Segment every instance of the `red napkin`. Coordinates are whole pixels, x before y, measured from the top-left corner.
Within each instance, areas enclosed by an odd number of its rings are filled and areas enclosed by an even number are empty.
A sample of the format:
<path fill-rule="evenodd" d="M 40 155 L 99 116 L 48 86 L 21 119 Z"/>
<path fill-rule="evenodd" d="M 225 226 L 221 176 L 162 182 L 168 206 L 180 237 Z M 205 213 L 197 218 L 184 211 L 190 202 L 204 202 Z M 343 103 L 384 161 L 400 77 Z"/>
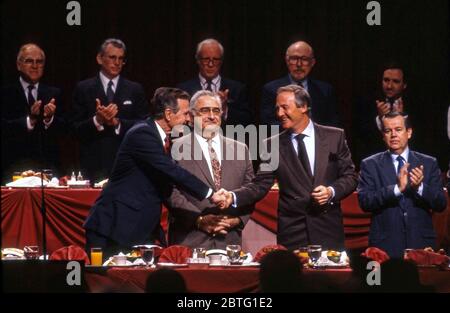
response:
<path fill-rule="evenodd" d="M 390 258 L 386 252 L 378 248 L 374 247 L 369 247 L 360 255 L 362 256 L 375 261 L 381 264 L 382 263 L 390 259 Z"/>
<path fill-rule="evenodd" d="M 87 264 L 91 264 L 88 256 L 84 249 L 83 249 L 78 246 L 74 245 L 71 245 L 67 247 L 63 247 L 55 251 L 50 255 L 49 259 L 52 260 L 73 260 L 84 261 L 86 265 Z"/>
<path fill-rule="evenodd" d="M 433 252 L 422 250 L 424 249 L 415 249 L 417 250 L 413 250 L 409 251 L 405 257 L 407 260 L 411 260 L 414 263 L 418 265 L 427 265 L 429 266 L 434 265 L 441 266 L 445 266 L 450 262 L 450 258 L 448 256 Z"/>
<path fill-rule="evenodd" d="M 255 262 L 260 262 L 262 258 L 262 257 L 271 252 L 277 250 L 287 250 L 287 248 L 282 245 L 267 245 L 259 250 L 256 255 L 254 259 Z"/>
<path fill-rule="evenodd" d="M 168 247 L 163 250 L 159 258 L 159 262 L 164 262 L 171 263 L 182 264 L 186 263 L 186 259 L 191 257 L 192 253 L 191 249 L 189 247 L 178 245 L 174 245 L 169 247 Z"/>

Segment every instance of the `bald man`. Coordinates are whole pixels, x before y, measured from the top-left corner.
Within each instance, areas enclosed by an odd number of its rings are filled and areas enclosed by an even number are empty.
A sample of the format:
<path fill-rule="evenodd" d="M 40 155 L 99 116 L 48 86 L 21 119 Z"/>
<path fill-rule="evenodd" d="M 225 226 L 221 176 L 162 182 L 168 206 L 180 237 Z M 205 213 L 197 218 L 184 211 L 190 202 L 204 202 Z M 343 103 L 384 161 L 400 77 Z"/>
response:
<path fill-rule="evenodd" d="M 22 171 L 30 169 L 37 170 L 44 168 L 53 169 L 58 174 L 64 174 L 60 165 L 58 138 L 63 135 L 65 127 L 62 117 L 62 105 L 60 99 L 60 89 L 48 86 L 40 82 L 43 75 L 46 61 L 45 52 L 37 45 L 30 42 L 20 47 L 16 61 L 19 77 L 10 85 L 2 87 L 2 103 L 1 108 L 2 124 L 2 183 L 9 182 L 13 171 Z"/>
<path fill-rule="evenodd" d="M 312 119 L 319 124 L 330 126 L 339 126 L 336 98 L 334 88 L 328 83 L 310 78 L 309 76 L 316 62 L 313 49 L 306 41 L 299 41 L 290 45 L 286 50 L 285 59 L 286 64 L 289 74 L 279 79 L 270 82 L 264 85 L 262 95 L 262 102 L 260 110 L 260 124 L 269 125 L 279 125 L 279 121 L 276 118 L 275 109 L 276 95 L 278 88 L 292 84 L 299 85 L 305 88 L 312 99 L 311 108 Z"/>

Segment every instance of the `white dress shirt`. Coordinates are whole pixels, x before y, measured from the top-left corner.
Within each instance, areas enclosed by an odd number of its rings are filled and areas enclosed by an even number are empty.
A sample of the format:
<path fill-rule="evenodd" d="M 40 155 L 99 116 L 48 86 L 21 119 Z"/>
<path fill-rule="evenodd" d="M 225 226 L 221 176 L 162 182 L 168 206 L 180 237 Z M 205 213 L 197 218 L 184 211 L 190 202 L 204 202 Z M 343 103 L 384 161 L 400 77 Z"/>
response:
<path fill-rule="evenodd" d="M 216 92 L 220 91 L 221 83 L 221 77 L 222 76 L 218 75 L 211 81 L 211 88 L 212 92 Z M 199 74 L 200 83 L 203 90 L 206 90 L 207 88 L 207 81 L 203 76 Z"/>

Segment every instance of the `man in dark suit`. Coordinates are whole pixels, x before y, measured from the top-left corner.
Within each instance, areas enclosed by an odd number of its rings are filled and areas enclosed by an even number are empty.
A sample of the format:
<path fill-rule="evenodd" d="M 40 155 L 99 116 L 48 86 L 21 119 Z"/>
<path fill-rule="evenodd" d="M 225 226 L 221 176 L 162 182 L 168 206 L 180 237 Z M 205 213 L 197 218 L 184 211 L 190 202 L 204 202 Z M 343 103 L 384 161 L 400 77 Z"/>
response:
<path fill-rule="evenodd" d="M 384 115 L 390 112 L 403 112 L 414 113 L 414 106 L 411 100 L 406 94 L 407 88 L 407 76 L 404 67 L 400 64 L 396 62 L 389 62 L 383 66 L 381 78 L 380 90 L 372 95 L 358 98 L 353 109 L 354 117 L 352 142 L 353 142 L 355 160 L 360 160 L 369 156 L 384 148 L 380 139 L 382 126 L 381 119 Z"/>
<path fill-rule="evenodd" d="M 17 67 L 20 76 L 14 84 L 2 88 L 1 116 L 2 120 L 2 183 L 11 181 L 11 175 L 13 171 L 21 171 L 32 169 L 36 171 L 42 168 L 57 171 L 53 174 L 65 174 L 61 167 L 58 139 L 64 134 L 65 127 L 61 112 L 62 106 L 60 97 L 61 93 L 60 89 L 46 85 L 40 82 L 43 75 L 46 60 L 44 51 L 37 44 L 28 43 L 21 47 L 17 56 Z"/>
<path fill-rule="evenodd" d="M 224 49 L 220 42 L 214 39 L 206 39 L 198 44 L 195 57 L 199 70 L 199 75 L 195 78 L 179 84 L 177 87 L 187 92 L 192 95 L 199 90 L 207 90 L 215 92 L 219 94 L 222 101 L 223 110 L 222 119 L 222 127 L 224 130 L 226 125 L 243 125 L 244 127 L 254 122 L 251 110 L 248 103 L 247 94 L 245 85 L 240 82 L 223 77 L 220 73 L 224 56 Z"/>
<path fill-rule="evenodd" d="M 417 249 L 436 246 L 436 238 L 432 221 L 432 211 L 442 212 L 446 207 L 446 199 L 441 178 L 441 174 L 436 159 L 430 156 L 410 150 L 408 146 L 408 142 L 412 135 L 412 128 L 408 121 L 408 117 L 398 112 L 390 112 L 382 118 L 383 138 L 389 150 L 370 156 L 362 161 L 358 191 L 359 206 L 364 210 L 372 213 L 372 219 L 369 237 L 369 245 L 377 247 L 387 252 L 392 258 L 402 258 L 405 248 Z"/>
<path fill-rule="evenodd" d="M 266 142 L 270 158 L 264 157 L 253 183 L 249 185 L 234 191 L 238 207 L 261 199 L 270 189 L 277 178 L 279 187 L 278 220 L 277 243 L 285 246 L 289 249 L 293 249 L 310 244 L 321 244 L 324 249 L 344 250 L 344 233 L 340 201 L 356 189 L 357 181 L 357 176 L 345 138 L 344 130 L 315 124 L 310 118 L 311 99 L 305 89 L 297 85 L 289 85 L 278 89 L 276 101 L 276 108 L 277 116 L 284 131 L 270 138 Z"/>
<path fill-rule="evenodd" d="M 188 108 L 189 104 L 189 95 L 178 89 L 162 87 L 156 90 L 153 102 L 155 109 L 154 117 L 135 124 L 125 135 L 116 158 L 109 181 L 91 209 L 90 213 L 84 225 L 86 232 L 86 248 L 87 252 L 92 247 L 102 247 L 108 255 L 130 249 L 133 245 L 150 243 L 159 240 L 162 245 L 166 244 L 160 224 L 161 202 L 171 194 L 173 183 L 200 200 L 210 197 L 213 201 L 218 199 L 216 194 L 200 180 L 178 165 L 171 159 L 168 145 L 172 128 L 189 120 Z"/>
<path fill-rule="evenodd" d="M 262 103 L 260 109 L 260 124 L 267 125 L 279 125 L 276 115 L 275 108 L 275 102 L 278 88 L 292 84 L 296 84 L 305 88 L 311 97 L 311 117 L 317 123 L 329 126 L 339 126 L 336 98 L 334 88 L 328 83 L 310 78 L 309 75 L 316 63 L 313 49 L 309 44 L 303 41 L 298 41 L 289 46 L 286 52 L 285 60 L 289 73 L 288 75 L 279 79 L 270 82 L 264 85 L 262 93 Z"/>
<path fill-rule="evenodd" d="M 190 103 L 190 109 L 195 125 L 193 132 L 177 140 L 172 153 L 178 153 L 178 164 L 196 176 L 212 189 L 218 190 L 222 188 L 229 190 L 238 188 L 252 181 L 254 174 L 252 164 L 247 147 L 241 143 L 221 135 L 220 131 L 221 115 L 221 101 L 219 96 L 207 90 L 195 93 Z M 241 234 L 253 210 L 253 206 L 239 208 L 232 215 L 228 209 L 223 211 L 206 200 L 200 201 L 185 191 L 175 188 L 168 202 L 170 212 L 169 243 L 189 246 L 193 248 L 202 247 L 209 249 L 225 249 L 228 244 L 241 244 Z"/>
<path fill-rule="evenodd" d="M 74 91 L 71 120 L 75 133 L 80 141 L 80 165 L 86 176 L 93 183 L 98 180 L 109 176 L 117 150 L 126 131 L 138 120 L 143 120 L 148 112 L 148 105 L 144 91 L 140 84 L 126 79 L 120 75 L 125 63 L 126 46 L 120 39 L 107 39 L 102 44 L 97 55 L 96 60 L 100 67 L 100 71 L 98 75 L 92 78 L 79 82 Z"/>

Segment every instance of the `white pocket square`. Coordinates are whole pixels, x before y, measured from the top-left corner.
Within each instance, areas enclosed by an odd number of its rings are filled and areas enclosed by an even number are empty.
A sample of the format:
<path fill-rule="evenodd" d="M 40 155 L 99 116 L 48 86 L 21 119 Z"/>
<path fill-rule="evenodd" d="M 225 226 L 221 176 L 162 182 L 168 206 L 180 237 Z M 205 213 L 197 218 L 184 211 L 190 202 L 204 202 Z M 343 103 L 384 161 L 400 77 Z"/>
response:
<path fill-rule="evenodd" d="M 131 100 L 127 100 L 123 102 L 123 105 L 132 105 L 132 101 Z"/>

